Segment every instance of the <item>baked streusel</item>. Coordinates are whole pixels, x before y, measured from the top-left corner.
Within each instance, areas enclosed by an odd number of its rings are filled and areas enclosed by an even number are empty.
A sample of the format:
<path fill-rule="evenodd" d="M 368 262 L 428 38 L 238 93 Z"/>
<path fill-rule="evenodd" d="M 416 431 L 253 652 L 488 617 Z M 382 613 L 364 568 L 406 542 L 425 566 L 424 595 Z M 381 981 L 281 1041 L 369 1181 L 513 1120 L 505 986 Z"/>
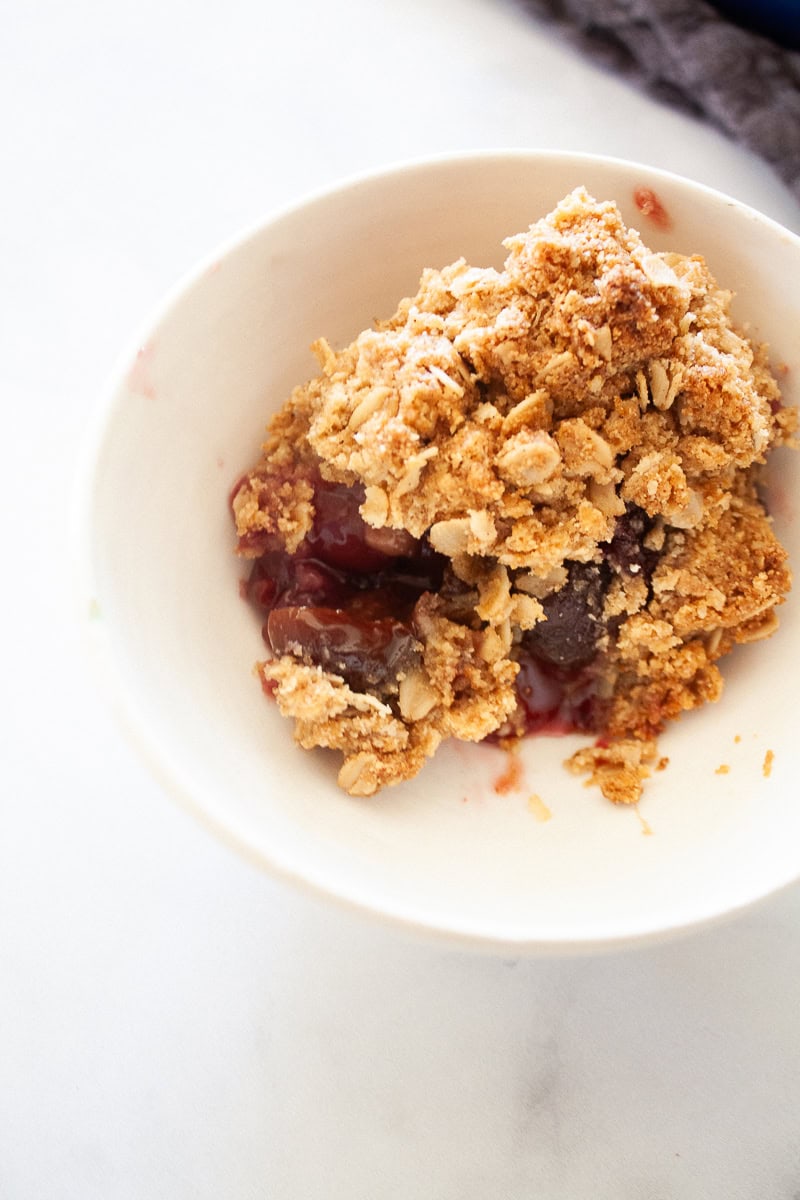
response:
<path fill-rule="evenodd" d="M 730 322 L 730 294 L 717 286 L 701 257 L 651 252 L 622 221 L 617 207 L 577 189 L 527 232 L 508 239 L 504 270 L 476 268 L 463 261 L 423 273 L 417 295 L 401 302 L 396 313 L 337 352 L 323 338 L 314 345 L 322 374 L 296 389 L 271 423 L 261 459 L 237 484 L 232 499 L 240 555 L 253 561 L 244 592 L 266 617 L 264 635 L 272 654 L 257 670 L 304 747 L 327 746 L 343 752 L 339 784 L 361 797 L 415 775 L 444 738 L 506 741 L 534 732 L 584 731 L 596 740 L 570 760 L 571 769 L 589 772 L 611 801 L 634 802 L 658 757 L 654 739 L 668 720 L 721 694 L 718 660 L 736 644 L 767 637 L 791 583 L 789 569 L 759 493 L 759 472 L 769 448 L 791 441 L 797 413 L 783 406 L 763 348 L 752 345 Z"/>

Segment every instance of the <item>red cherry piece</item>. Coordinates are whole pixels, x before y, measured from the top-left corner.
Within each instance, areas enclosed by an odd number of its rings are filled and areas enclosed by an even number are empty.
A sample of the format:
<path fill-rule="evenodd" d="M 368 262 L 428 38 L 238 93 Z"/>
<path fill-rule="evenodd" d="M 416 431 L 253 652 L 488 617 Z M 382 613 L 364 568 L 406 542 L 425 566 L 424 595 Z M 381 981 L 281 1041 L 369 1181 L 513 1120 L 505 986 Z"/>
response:
<path fill-rule="evenodd" d="M 278 656 L 289 654 L 341 676 L 356 690 L 385 686 L 394 682 L 400 671 L 406 671 L 418 661 L 422 649 L 407 626 L 390 616 L 372 620 L 360 619 L 349 612 L 333 608 L 292 606 L 273 610 L 268 617 L 266 631 L 273 652 Z"/>

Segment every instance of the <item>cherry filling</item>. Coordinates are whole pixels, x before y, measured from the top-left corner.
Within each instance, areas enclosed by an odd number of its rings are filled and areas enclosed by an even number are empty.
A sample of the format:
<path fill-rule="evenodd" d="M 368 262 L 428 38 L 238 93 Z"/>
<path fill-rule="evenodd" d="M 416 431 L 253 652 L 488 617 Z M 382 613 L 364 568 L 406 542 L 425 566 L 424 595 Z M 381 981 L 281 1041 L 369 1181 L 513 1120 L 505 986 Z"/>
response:
<path fill-rule="evenodd" d="M 426 538 L 416 539 L 403 530 L 373 529 L 362 520 L 359 510 L 364 498 L 363 488 L 331 483 L 313 475 L 315 520 L 311 529 L 292 555 L 273 535 L 257 534 L 242 547 L 260 550 L 244 588 L 247 598 L 267 616 L 261 632 L 276 657 L 289 654 L 340 676 L 355 690 L 394 694 L 399 676 L 420 662 L 422 646 L 414 631 L 414 607 L 426 591 L 441 595 L 452 620 L 474 626 L 476 619 L 468 591 L 448 569 L 448 560 L 433 550 Z M 600 563 L 567 562 L 567 581 L 561 589 L 542 600 L 546 619 L 524 633 L 513 654 L 521 666 L 516 679 L 517 709 L 492 739 L 535 733 L 600 732 L 604 705 L 597 692 L 600 673 L 598 646 L 610 627 L 603 614 L 606 594 L 615 575 L 640 576 L 649 584 L 659 555 L 644 544 L 653 522 L 642 510 L 630 504 L 618 521 Z"/>
<path fill-rule="evenodd" d="M 292 555 L 285 551 L 279 539 L 265 535 L 257 545 L 264 550 L 255 561 L 244 589 L 248 599 L 267 616 L 262 632 L 274 655 L 291 654 L 310 665 L 317 665 L 343 677 L 354 690 L 396 691 L 397 677 L 419 662 L 422 647 L 413 630 L 413 606 L 424 592 L 440 590 L 447 559 L 433 551 L 426 539 L 416 539 L 403 530 L 373 529 L 362 520 L 359 509 L 364 499 L 364 488 L 333 483 L 314 477 L 314 525 Z"/>
<path fill-rule="evenodd" d="M 569 563 L 567 583 L 558 591 L 545 598 L 542 603 L 546 618 L 525 634 L 522 641 L 523 651 L 544 665 L 571 670 L 584 667 L 595 658 L 599 639 L 607 629 L 602 619 L 609 574 L 606 564 L 582 563 Z"/>
<path fill-rule="evenodd" d="M 421 647 L 406 624 L 390 615 L 370 619 L 358 618 L 353 611 L 320 607 L 286 607 L 273 610 L 269 615 L 266 626 L 268 642 L 276 655 L 292 654 L 343 677 L 355 689 L 361 691 L 383 687 L 395 680 L 401 672 L 406 672 L 419 661 Z"/>
<path fill-rule="evenodd" d="M 612 538 L 604 547 L 604 560 L 599 563 L 567 563 L 568 577 L 564 586 L 541 602 L 547 619 L 525 633 L 514 655 L 521 666 L 515 683 L 519 708 L 501 732 L 504 736 L 535 733 L 599 732 L 602 728 L 605 703 L 599 694 L 600 665 L 598 661 L 598 646 L 605 633 L 614 631 L 615 622 L 604 619 L 605 597 L 614 575 L 642 576 L 649 587 L 659 554 L 644 544 L 654 522 L 642 509 L 630 504 L 617 520 Z"/>
<path fill-rule="evenodd" d="M 591 732 L 598 729 L 602 707 L 597 695 L 597 679 L 595 673 L 589 668 L 567 670 L 543 663 L 524 651 L 516 656 L 521 666 L 515 681 L 518 705 L 507 726 L 498 732 L 500 737 L 529 735 L 534 733 L 560 735 L 575 732 Z"/>
<path fill-rule="evenodd" d="M 617 519 L 613 536 L 606 548 L 606 561 L 619 572 L 634 575 L 641 573 L 649 587 L 659 556 L 659 552 L 648 547 L 645 542 L 655 523 L 644 510 L 633 504 L 628 503 L 624 514 Z"/>

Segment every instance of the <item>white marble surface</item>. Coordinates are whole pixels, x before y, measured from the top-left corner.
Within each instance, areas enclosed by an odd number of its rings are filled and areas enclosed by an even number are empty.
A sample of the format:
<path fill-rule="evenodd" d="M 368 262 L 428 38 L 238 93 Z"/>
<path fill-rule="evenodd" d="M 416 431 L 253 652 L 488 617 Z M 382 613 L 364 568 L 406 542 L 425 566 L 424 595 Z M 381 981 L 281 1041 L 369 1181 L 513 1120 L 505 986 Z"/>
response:
<path fill-rule="evenodd" d="M 3 184 L 0 193 L 0 384 L 4 419 L 2 644 L 2 831 L 0 835 L 0 1197 L 4 1200 L 296 1200 L 524 1200 L 534 1197 L 604 1200 L 795 1200 L 800 1194 L 800 890 L 789 891 L 730 923 L 674 944 L 595 959 L 506 962 L 428 947 L 310 900 L 257 873 L 173 806 L 122 739 L 81 660 L 69 606 L 68 499 L 85 425 L 118 352 L 170 284 L 230 233 L 313 189 L 359 169 L 442 150 L 491 146 L 562 147 L 613 153 L 674 169 L 730 191 L 800 230 L 799 208 L 765 168 L 712 131 L 644 99 L 579 59 L 505 0 L 323 0 L 187 2 L 41 0 L 4 11 L 0 61 Z"/>

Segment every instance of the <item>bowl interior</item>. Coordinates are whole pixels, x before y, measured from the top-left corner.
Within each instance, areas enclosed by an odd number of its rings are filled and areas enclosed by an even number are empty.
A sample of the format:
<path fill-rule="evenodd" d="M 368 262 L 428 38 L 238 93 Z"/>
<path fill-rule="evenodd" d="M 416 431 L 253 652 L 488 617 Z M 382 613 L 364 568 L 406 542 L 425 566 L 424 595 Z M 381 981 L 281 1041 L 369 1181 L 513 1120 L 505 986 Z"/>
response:
<path fill-rule="evenodd" d="M 316 372 L 309 345 L 320 334 L 341 345 L 415 289 L 421 269 L 463 256 L 476 265 L 501 265 L 503 237 L 527 227 L 579 183 L 601 198 L 613 198 L 652 248 L 704 253 L 719 281 L 737 293 L 735 312 L 756 337 L 768 340 L 789 402 L 797 402 L 800 241 L 732 200 L 669 175 L 629 164 L 548 154 L 502 154 L 432 162 L 353 182 L 273 220 L 220 253 L 171 298 L 120 370 L 96 443 L 84 497 L 87 563 L 80 600 L 90 638 L 113 678 L 131 726 L 172 790 L 228 837 L 270 867 L 360 907 L 420 928 L 497 947 L 572 947 L 610 943 L 676 929 L 739 907 L 796 877 L 800 821 L 791 778 L 798 762 L 792 664 L 800 647 L 798 604 L 790 600 L 775 638 L 736 653 L 727 666 L 724 699 L 676 723 L 660 742 L 670 766 L 650 781 L 639 811 L 615 808 L 561 767 L 582 739 L 538 738 L 525 744 L 523 789 L 502 795 L 495 788 L 507 762 L 498 749 L 455 744 L 445 746 L 418 778 L 368 801 L 352 799 L 336 788 L 336 756 L 297 749 L 288 724 L 262 695 L 251 668 L 263 653 L 258 620 L 240 598 L 227 496 L 238 475 L 256 459 L 265 422 L 296 384 Z M 797 562 L 796 463 L 783 451 L 772 466 L 771 496 L 776 525 Z M 633 195 L 639 186 L 655 189 L 672 226 L 666 231 L 638 211 Z M 768 750 L 775 755 L 769 778 L 762 771 Z"/>

